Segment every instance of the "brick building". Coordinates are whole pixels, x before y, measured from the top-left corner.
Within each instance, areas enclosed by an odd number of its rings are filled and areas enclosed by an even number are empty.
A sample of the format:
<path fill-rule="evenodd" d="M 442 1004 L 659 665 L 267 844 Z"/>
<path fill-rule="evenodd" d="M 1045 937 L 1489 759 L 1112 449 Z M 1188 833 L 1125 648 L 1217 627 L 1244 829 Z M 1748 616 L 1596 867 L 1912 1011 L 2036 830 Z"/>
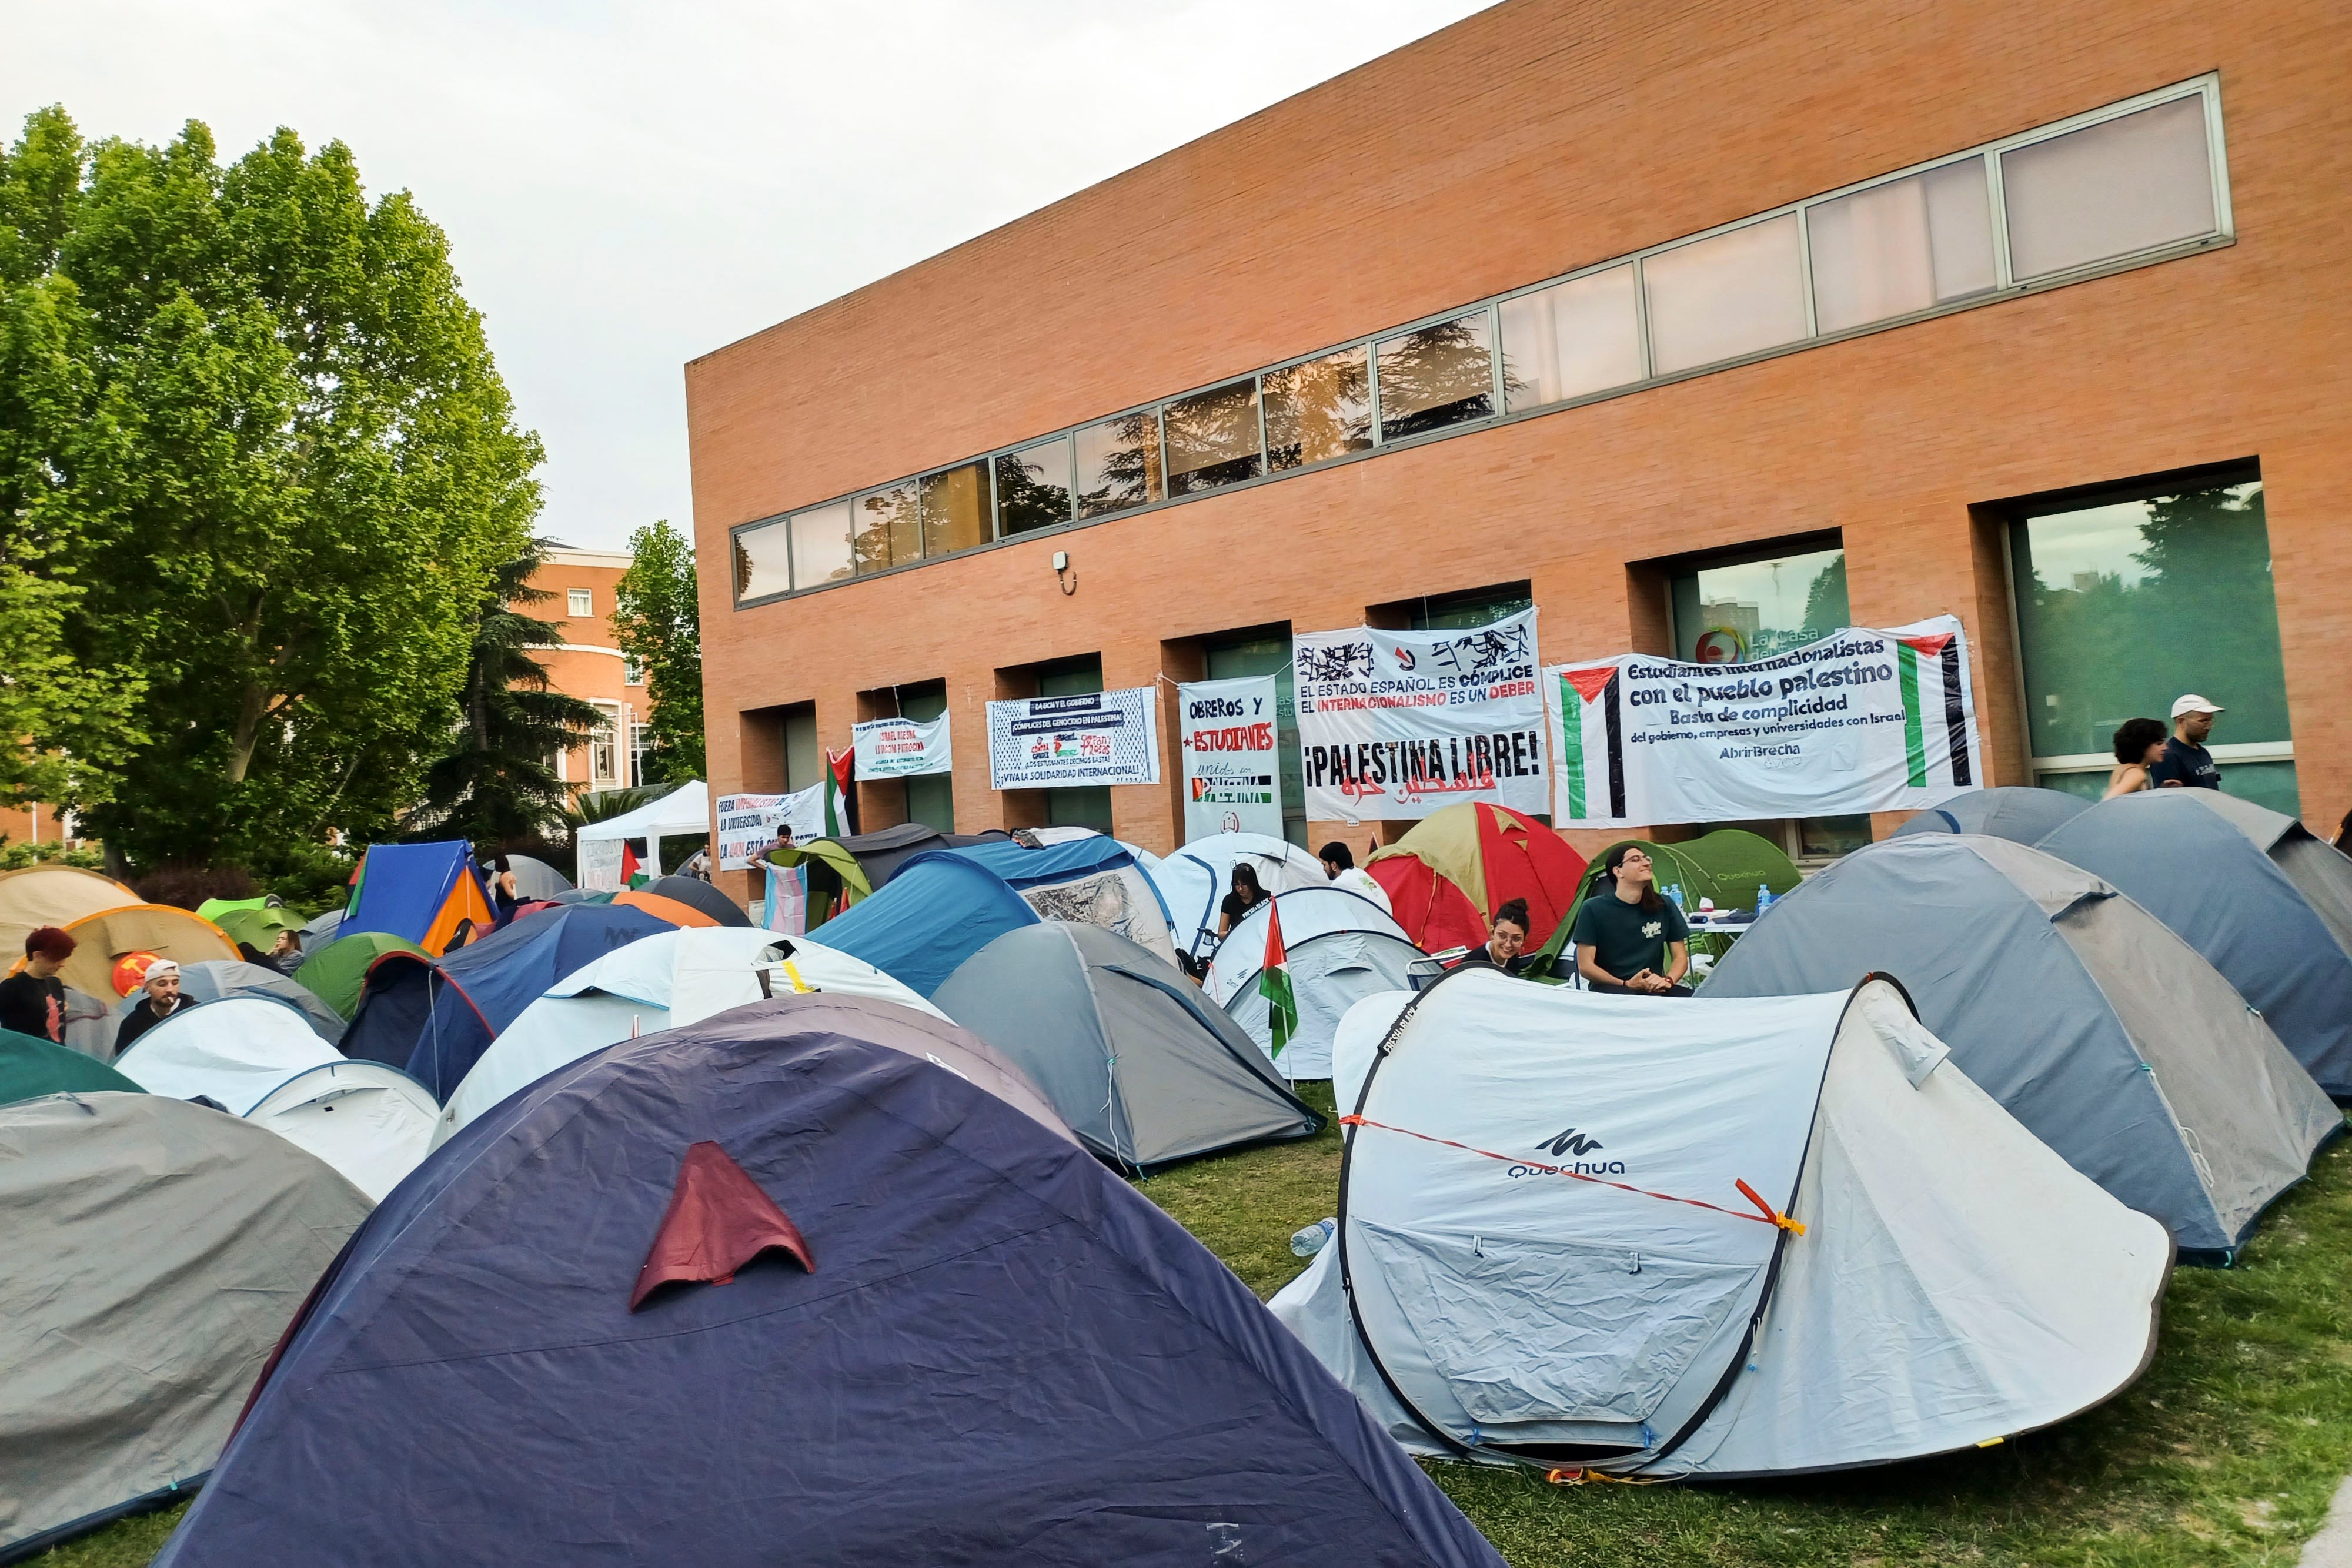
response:
<path fill-rule="evenodd" d="M 530 580 L 552 598 L 518 608 L 537 618 L 561 623 L 562 645 L 534 654 L 548 670 L 552 688 L 593 704 L 601 715 L 600 728 L 586 741 L 555 758 L 557 773 L 575 792 L 641 784 L 646 724 L 650 709 L 643 674 L 621 654 L 611 627 L 618 580 L 632 563 L 629 554 L 558 549 L 549 552 L 544 565 Z"/>
<path fill-rule="evenodd" d="M 2096 789 L 2112 727 L 2193 688 L 2229 706 L 2214 739 L 2232 789 L 2331 825 L 2352 801 L 2352 721 L 2333 689 L 2352 624 L 2340 563 L 2352 485 L 2344 419 L 2352 354 L 2341 193 L 2352 185 L 2352 31 L 2331 4 L 1973 0 L 1944 5 L 1513 0 L 926 262 L 691 362 L 687 374 L 713 790 L 801 788 L 860 717 L 950 712 L 959 762 L 953 780 L 860 785 L 868 827 L 911 816 L 961 828 L 1089 821 L 1159 851 L 1181 834 L 1180 781 L 1095 791 L 992 792 L 983 742 L 987 700 L 1275 669 L 1293 629 L 1470 623 L 1532 599 L 1546 660 L 1692 650 L 1707 636 L 1764 650 L 1842 623 L 1886 627 L 1948 612 L 1967 626 L 1990 780 Z M 1897 825 L 1889 817 L 1761 824 L 1807 857 L 1832 855 Z M 1339 825 L 1293 821 L 1293 836 L 1316 843 Z"/>

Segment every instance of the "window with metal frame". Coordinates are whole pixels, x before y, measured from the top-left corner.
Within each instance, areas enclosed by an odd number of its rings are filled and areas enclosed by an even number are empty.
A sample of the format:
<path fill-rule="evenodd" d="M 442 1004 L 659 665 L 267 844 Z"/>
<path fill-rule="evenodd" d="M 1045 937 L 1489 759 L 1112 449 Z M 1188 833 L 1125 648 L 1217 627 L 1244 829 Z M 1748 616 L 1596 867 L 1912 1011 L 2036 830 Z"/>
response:
<path fill-rule="evenodd" d="M 2218 75 L 2209 75 L 1854 183 L 1309 354 L 1255 376 L 1239 376 L 971 459 L 994 480 L 992 515 L 978 528 L 961 512 L 926 544 L 918 478 L 896 481 L 793 514 L 789 558 L 770 517 L 733 529 L 738 607 L 857 576 L 1003 542 L 1023 532 L 1189 501 L 1208 491 L 1276 480 L 1322 464 L 1362 459 L 1398 441 L 1466 433 L 1856 333 L 1874 331 L 2232 241 Z M 857 511 L 835 543 L 835 520 L 855 503 Z"/>

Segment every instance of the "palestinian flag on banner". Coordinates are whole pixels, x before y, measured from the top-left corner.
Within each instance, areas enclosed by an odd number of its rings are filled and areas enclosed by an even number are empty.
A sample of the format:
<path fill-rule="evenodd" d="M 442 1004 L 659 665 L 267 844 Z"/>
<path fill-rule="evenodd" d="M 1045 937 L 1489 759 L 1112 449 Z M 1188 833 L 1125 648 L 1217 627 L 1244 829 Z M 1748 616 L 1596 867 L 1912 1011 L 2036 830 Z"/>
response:
<path fill-rule="evenodd" d="M 1276 1060 L 1297 1031 L 1298 1017 L 1289 966 L 1280 926 L 1278 907 L 1270 903 L 1267 937 L 1258 985 L 1259 993 L 1267 999 L 1271 1055 Z"/>
<path fill-rule="evenodd" d="M 1627 812 L 1622 702 L 1622 682 L 1616 664 L 1560 670 L 1558 698 L 1560 719 L 1557 781 L 1563 821 L 1622 819 Z"/>
<path fill-rule="evenodd" d="M 642 865 L 629 844 L 624 840 L 621 859 L 621 881 L 625 889 L 636 889 L 645 886 L 650 879 L 643 873 Z"/>
<path fill-rule="evenodd" d="M 1905 718 L 1904 727 L 1908 786 L 1916 789 L 1948 783 L 1962 789 L 1973 786 L 1962 684 L 1959 639 L 1947 633 L 1896 637 L 1899 686 Z"/>
<path fill-rule="evenodd" d="M 854 777 L 855 751 L 851 748 L 836 754 L 827 750 L 824 803 L 824 836 L 836 838 L 856 832 L 849 799 Z"/>

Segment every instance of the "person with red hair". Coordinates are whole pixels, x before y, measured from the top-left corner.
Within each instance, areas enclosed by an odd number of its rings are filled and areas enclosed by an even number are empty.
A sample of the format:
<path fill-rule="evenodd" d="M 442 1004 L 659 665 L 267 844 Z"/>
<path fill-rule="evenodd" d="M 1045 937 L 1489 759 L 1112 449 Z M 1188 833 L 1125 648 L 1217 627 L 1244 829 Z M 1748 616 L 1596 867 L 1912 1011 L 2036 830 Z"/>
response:
<path fill-rule="evenodd" d="M 56 975 L 78 946 L 74 937 L 56 925 L 35 928 L 26 938 L 24 966 L 0 982 L 0 1029 L 63 1044 L 65 1019 L 65 988 Z"/>

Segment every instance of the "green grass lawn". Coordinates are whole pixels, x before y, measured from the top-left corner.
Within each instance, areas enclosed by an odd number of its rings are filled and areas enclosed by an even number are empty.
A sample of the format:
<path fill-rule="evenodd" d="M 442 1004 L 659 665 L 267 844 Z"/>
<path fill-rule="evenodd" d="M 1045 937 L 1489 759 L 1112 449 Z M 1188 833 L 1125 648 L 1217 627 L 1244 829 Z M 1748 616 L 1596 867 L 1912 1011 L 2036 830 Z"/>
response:
<path fill-rule="evenodd" d="M 2234 1270 L 2177 1270 L 2169 1289 L 2158 1354 L 2146 1376 L 2106 1406 L 2058 1427 L 1986 1451 L 1768 1485 L 1551 1487 L 1529 1473 L 1441 1463 L 1429 1471 L 1516 1568 L 1643 1568 L 1668 1564 L 2063 1564 L 2074 1568 L 2293 1563 L 2352 1463 L 2352 1142 L 2322 1155 L 2308 1182 L 2280 1203 Z M 1304 1267 L 1286 1248 L 1292 1231 L 1334 1211 L 1339 1156 L 1336 1130 L 1317 1138 L 1198 1163 L 1141 1182 L 1139 1188 L 1198 1236 L 1264 1297 Z M 149 1561 L 177 1519 L 176 1511 L 127 1521 L 39 1560 L 44 1568 L 133 1568 Z"/>

